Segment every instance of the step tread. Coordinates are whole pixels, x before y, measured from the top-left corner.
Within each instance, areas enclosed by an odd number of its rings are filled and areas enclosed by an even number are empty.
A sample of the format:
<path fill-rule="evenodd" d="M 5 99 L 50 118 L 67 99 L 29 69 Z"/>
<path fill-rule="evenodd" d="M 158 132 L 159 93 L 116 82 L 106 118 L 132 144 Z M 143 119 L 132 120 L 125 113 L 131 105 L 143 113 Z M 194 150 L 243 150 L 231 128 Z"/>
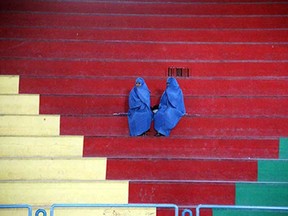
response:
<path fill-rule="evenodd" d="M 0 140 L 0 157 L 62 157 L 64 156 L 69 157 L 81 157 L 83 150 L 83 144 L 84 136 L 2 136 Z"/>
<path fill-rule="evenodd" d="M 165 59 L 170 61 L 195 59 L 200 60 L 257 60 L 265 60 L 276 61 L 287 60 L 288 56 L 287 51 L 288 47 L 288 43 L 278 44 L 258 44 L 254 43 L 250 44 L 233 44 L 224 42 L 219 44 L 211 43 L 198 44 L 190 43 L 158 43 L 142 42 L 104 41 L 83 42 L 77 41 L 67 41 L 63 42 L 55 41 L 45 41 L 23 40 L 10 39 L 8 40 L 0 40 L 0 46 L 4 48 L 0 55 L 3 57 L 22 57 L 37 58 L 40 56 L 45 58 L 78 59 L 86 60 L 101 59 L 117 59 L 117 58 L 134 60 L 138 59 L 147 60 L 161 60 Z"/>
<path fill-rule="evenodd" d="M 155 158 L 272 158 L 278 159 L 279 155 L 279 139 L 274 139 L 269 140 L 265 139 L 215 139 L 198 139 L 194 138 L 188 139 L 171 137 L 163 142 L 159 141 L 153 137 L 137 137 L 133 138 L 129 137 L 85 137 L 84 141 L 83 154 L 84 157 L 111 157 L 115 158 L 119 157 L 136 158 L 146 157 Z"/>
<path fill-rule="evenodd" d="M 132 4 L 128 2 L 118 2 L 108 1 L 104 3 L 102 2 L 42 2 L 26 1 L 25 4 L 21 4 L 17 1 L 10 1 L 8 5 L 6 2 L 1 2 L 1 8 L 7 11 L 11 10 L 14 11 L 27 11 L 67 13 L 67 12 L 74 13 L 113 13 L 130 14 L 132 10 L 134 14 L 176 14 L 181 15 L 185 14 L 189 15 L 218 14 L 224 15 L 247 14 L 255 15 L 258 14 L 287 14 L 286 5 L 277 2 L 273 4 L 264 2 L 260 3 L 255 2 L 238 4 L 237 3 L 231 4 L 227 4 L 219 2 L 218 4 L 212 3 L 208 3 L 196 2 L 193 4 L 186 3 L 184 7 L 182 3 L 172 2 L 165 2 L 165 4 L 158 2 L 145 2 L 147 3 L 137 2 L 137 4 Z"/>
<path fill-rule="evenodd" d="M 288 136 L 288 123 L 287 118 L 269 118 L 235 117 L 230 118 L 224 117 L 191 117 L 185 116 L 180 121 L 178 125 L 171 131 L 171 136 L 194 137 L 203 136 L 210 137 L 264 137 L 271 137 Z M 129 136 L 127 116 L 101 116 L 61 116 L 61 135 L 74 135 L 97 136 Z M 159 139 L 165 140 L 168 137 L 164 137 Z"/>
<path fill-rule="evenodd" d="M 288 97 L 243 97 L 216 97 L 194 96 L 195 97 L 185 96 L 184 100 L 187 114 L 192 115 L 201 115 L 199 116 L 208 115 L 247 115 L 252 116 L 258 115 L 267 116 L 288 115 L 288 110 L 282 107 L 288 107 Z M 83 114 L 83 115 L 124 113 L 128 111 L 128 96 L 103 96 L 99 95 L 95 96 L 91 95 L 41 95 L 40 100 L 40 113 L 43 114 L 77 115 Z M 160 96 L 151 96 L 151 104 L 159 104 Z M 99 103 L 102 106 L 94 106 Z"/>
<path fill-rule="evenodd" d="M 6 25 L 35 26 L 40 26 L 83 27 L 97 27 L 138 28 L 139 26 L 142 28 L 171 28 L 175 29 L 184 28 L 188 29 L 193 28 L 239 28 L 287 28 L 288 18 L 286 15 L 279 16 L 275 15 L 265 16 L 220 16 L 222 15 L 214 16 L 208 16 L 210 15 L 202 16 L 197 15 L 191 16 L 183 16 L 175 15 L 166 16 L 160 15 L 156 16 L 144 15 L 114 15 L 107 14 L 103 15 L 99 14 L 89 15 L 76 15 L 72 13 L 70 14 L 59 14 L 19 12 L 8 12 L 4 13 L 0 13 L 0 19 L 5 21 Z"/>
<path fill-rule="evenodd" d="M 68 180 L 106 180 L 106 158 L 84 158 L 74 159 L 76 158 L 64 159 L 57 158 L 49 159 L 40 158 L 34 159 L 20 159 L 16 158 L 10 159 L 6 159 L 0 158 L 0 166 L 1 174 L 0 179 L 3 180 Z"/>
<path fill-rule="evenodd" d="M 168 67 L 185 67 L 189 68 L 190 77 L 228 77 L 276 77 L 274 78 L 288 76 L 288 71 L 286 70 L 288 66 L 288 62 L 284 62 L 246 61 L 208 61 L 203 62 L 196 60 L 181 62 L 160 60 L 156 61 L 146 61 L 136 60 L 134 61 L 114 59 L 94 59 L 90 61 L 82 61 L 75 59 L 65 60 L 61 59 L 33 58 L 0 58 L 1 65 L 0 72 L 6 74 L 15 74 L 16 70 L 19 75 L 27 75 L 52 77 L 63 76 L 97 76 L 114 77 L 123 76 L 136 78 L 137 76 L 150 77 L 166 77 L 168 74 Z M 60 70 L 62 74 L 58 74 Z"/>
<path fill-rule="evenodd" d="M 20 84 L 20 93 L 55 94 L 66 94 L 79 95 L 83 94 L 88 95 L 125 95 L 127 96 L 134 85 L 135 79 L 127 77 L 85 77 L 81 78 L 69 77 L 32 77 L 27 76 L 21 77 Z M 264 96 L 288 96 L 288 84 L 287 79 L 275 79 L 267 78 L 269 79 L 227 78 L 216 79 L 210 78 L 190 78 L 188 79 L 179 77 L 178 82 L 182 89 L 185 96 Z M 154 95 L 161 95 L 166 87 L 165 82 L 166 78 L 148 78 L 145 80 L 153 96 Z"/>

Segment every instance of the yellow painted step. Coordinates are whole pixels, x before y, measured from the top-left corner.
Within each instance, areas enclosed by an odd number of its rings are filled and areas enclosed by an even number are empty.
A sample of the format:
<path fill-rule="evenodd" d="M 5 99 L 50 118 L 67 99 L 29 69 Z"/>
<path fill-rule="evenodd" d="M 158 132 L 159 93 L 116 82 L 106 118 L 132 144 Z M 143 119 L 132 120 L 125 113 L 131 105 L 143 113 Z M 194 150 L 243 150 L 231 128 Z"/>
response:
<path fill-rule="evenodd" d="M 98 216 L 96 215 L 114 216 L 156 216 L 156 208 L 110 208 L 106 207 L 108 208 L 100 208 L 94 209 L 90 208 L 86 209 L 77 208 L 71 209 L 55 209 L 55 216 L 59 215 L 64 216 L 77 216 L 81 215 L 86 216 Z"/>
<path fill-rule="evenodd" d="M 81 157 L 83 154 L 83 148 L 84 136 L 64 136 L 34 137 L 12 136 L 5 136 L 0 138 L 0 157 Z"/>
<path fill-rule="evenodd" d="M 39 114 L 39 95 L 26 95 L 22 94 L 14 95 L 10 95 L 6 94 L 8 95 L 0 95 L 0 114 L 25 114 L 29 115 L 33 114 L 35 115 Z"/>
<path fill-rule="evenodd" d="M 106 180 L 106 158 L 95 158 L 63 159 L 34 159 L 30 158 L 26 159 L 11 159 L 0 159 L 0 180 Z"/>
<path fill-rule="evenodd" d="M 0 94 L 18 94 L 19 92 L 19 76 L 5 75 L 0 75 Z"/>
<path fill-rule="evenodd" d="M 18 209 L 0 209 L 0 215 L 3 216 L 27 216 L 28 214 L 28 210 L 23 208 L 24 209 L 20 208 Z M 37 212 L 37 209 L 36 210 Z"/>
<path fill-rule="evenodd" d="M 60 131 L 60 116 L 52 115 L 2 115 L 4 116 L 0 116 L 0 135 L 5 136 L 52 136 L 59 135 Z"/>
<path fill-rule="evenodd" d="M 32 205 L 51 205 L 55 203 L 100 203 L 104 204 L 109 203 L 128 204 L 128 199 L 129 181 L 106 181 L 58 181 L 50 182 L 28 181 L 24 181 L 6 182 L 0 181 L 0 188 L 1 194 L 0 199 L 0 203 L 10 204 L 21 203 L 26 203 Z"/>
<path fill-rule="evenodd" d="M 98 207 L 96 208 L 55 208 L 54 213 L 55 216 L 95 216 L 99 215 L 112 216 L 136 216 L 134 215 L 141 216 L 156 216 L 156 208 L 139 208 L 125 208 L 113 208 L 115 207 L 109 208 L 103 208 Z M 7 209 L 3 210 L 0 210 L 0 215 L 3 216 L 27 216 L 28 214 L 28 210 L 22 209 Z M 38 208 L 32 208 L 32 215 L 35 215 L 35 213 L 40 207 Z M 48 216 L 50 211 L 50 210 L 49 206 L 48 208 L 40 208 L 45 210 Z"/>

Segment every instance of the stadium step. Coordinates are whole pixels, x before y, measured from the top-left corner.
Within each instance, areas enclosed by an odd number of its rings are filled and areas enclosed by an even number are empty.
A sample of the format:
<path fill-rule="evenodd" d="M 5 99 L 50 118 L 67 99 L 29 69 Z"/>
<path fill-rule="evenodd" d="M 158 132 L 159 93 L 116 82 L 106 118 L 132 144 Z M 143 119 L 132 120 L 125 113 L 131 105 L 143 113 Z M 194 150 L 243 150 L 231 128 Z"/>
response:
<path fill-rule="evenodd" d="M 82 157 L 83 151 L 83 144 L 84 136 L 2 136 L 0 140 L 0 157 L 5 158 L 13 157 L 16 158 L 32 157 L 36 158 L 51 157 L 49 158 L 58 157 Z"/>
<path fill-rule="evenodd" d="M 118 14 L 100 14 L 102 13 L 88 14 L 60 13 L 47 13 L 43 12 L 37 13 L 8 11 L 4 13 L 0 13 L 0 20 L 8 26 L 29 26 L 48 27 L 46 26 L 55 27 L 76 27 L 89 28 L 93 27 L 112 28 L 154 28 L 167 29 L 200 28 L 214 28 L 218 29 L 220 28 L 237 29 L 241 28 L 245 29 L 258 28 L 287 28 L 288 24 L 288 17 L 284 15 L 267 15 L 251 16 L 247 15 L 239 16 L 207 15 L 188 15 L 184 16 L 172 15 L 144 15 L 130 14 L 126 15 Z"/>
<path fill-rule="evenodd" d="M 288 116 L 288 110 L 282 107 L 288 107 L 288 97 L 243 97 L 215 97 L 185 96 L 184 100 L 187 114 L 192 115 L 198 115 L 202 116 L 207 115 L 226 115 L 243 116 L 247 115 L 252 116 Z M 126 113 L 128 112 L 128 96 L 109 96 L 77 95 L 41 95 L 40 100 L 40 113 L 43 114 L 77 115 L 109 114 Z M 160 96 L 153 96 L 151 99 L 151 105 L 159 104 Z M 1 96 L 0 101 L 1 103 Z"/>
<path fill-rule="evenodd" d="M 107 206 L 109 207 L 89 207 L 91 208 L 85 207 L 81 207 L 75 208 L 69 207 L 63 208 L 65 207 L 55 207 L 53 213 L 54 211 L 54 215 L 69 216 L 76 216 L 83 215 L 87 216 L 100 215 L 115 215 L 136 216 L 134 215 L 141 216 L 148 216 L 146 215 L 153 216 L 160 216 L 162 215 L 158 215 L 156 208 L 140 207 L 127 207 L 125 208 L 121 207 L 117 208 Z M 27 215 L 27 209 L 4 209 L 6 210 L 0 209 L 1 216 L 20 216 Z M 38 206 L 38 208 L 36 207 L 32 207 L 32 215 L 35 215 L 37 210 L 41 207 L 41 210 L 45 210 L 48 215 L 50 211 L 50 206 Z M 173 216 L 173 212 L 167 212 L 169 213 Z M 165 216 L 169 216 L 166 211 L 165 213 L 167 215 Z M 41 215 L 42 214 L 38 212 L 38 214 L 40 214 Z"/>
<path fill-rule="evenodd" d="M 7 95 L 0 95 L 0 114 L 20 114 L 35 115 L 39 114 L 39 110 L 40 102 L 39 95 L 33 95 L 31 94 L 27 95 L 23 94 L 19 95 L 20 94 L 11 95 L 13 94 Z"/>
<path fill-rule="evenodd" d="M 56 115 L 4 115 L 0 116 L 0 135 L 3 136 L 58 136 L 60 132 L 60 116 Z"/>
<path fill-rule="evenodd" d="M 30 58 L 0 58 L 1 67 L 0 69 L 0 73 L 14 75 L 17 71 L 17 74 L 22 75 L 44 76 L 48 77 L 52 76 L 96 76 L 115 77 L 124 76 L 134 78 L 138 76 L 147 77 L 166 77 L 168 74 L 168 67 L 189 68 L 189 76 L 193 78 L 202 77 L 213 77 L 217 78 L 226 76 L 231 78 L 236 77 L 271 77 L 272 73 L 274 78 L 288 77 L 288 73 L 286 69 L 288 66 L 288 62 L 270 61 L 210 61 L 208 60 L 204 62 L 195 60 L 190 60 L 185 62 L 181 61 L 172 61 L 166 62 L 165 60 L 151 61 L 145 61 L 139 60 L 131 61 L 127 60 L 99 59 L 94 59 L 90 61 L 82 61 L 74 59 L 69 60 L 40 58 L 36 59 Z"/>
<path fill-rule="evenodd" d="M 40 77 L 22 76 L 20 80 L 20 93 L 29 94 L 52 94 L 91 95 L 117 95 L 119 96 L 128 95 L 130 91 L 134 86 L 135 82 L 135 78 L 119 77 L 87 77 L 83 78 L 77 77 Z M 199 78 L 179 78 L 178 82 L 182 89 L 185 96 L 288 96 L 288 83 L 286 79 L 281 79 L 265 78 L 261 79 L 237 78 L 223 78 L 219 79 Z M 156 95 L 161 96 L 166 87 L 166 78 L 148 78 L 145 80 L 150 90 L 152 95 Z"/>
<path fill-rule="evenodd" d="M 269 158 L 273 159 L 282 158 L 287 158 L 287 139 L 281 139 L 279 144 L 279 139 L 236 139 L 234 138 L 230 139 L 208 138 L 204 139 L 190 138 L 188 139 L 171 137 L 164 142 L 160 142 L 153 137 L 137 137 L 133 138 L 129 137 L 84 137 L 83 157 L 89 157 L 136 158 L 141 158 L 145 157 L 154 158 L 228 158 Z"/>
<path fill-rule="evenodd" d="M 197 180 L 214 181 L 257 181 L 257 161 L 253 161 L 234 159 L 173 159 L 165 158 L 160 159 L 140 158 L 133 159 L 117 158 L 119 159 L 107 158 L 107 179 L 110 180 L 162 180 L 189 181 Z"/>
<path fill-rule="evenodd" d="M 179 136 L 184 137 L 220 137 L 225 138 L 230 137 L 255 138 L 259 137 L 266 138 L 274 138 L 288 136 L 288 122 L 286 117 L 280 118 L 275 117 L 271 118 L 259 117 L 191 117 L 187 116 L 182 118 L 176 128 L 172 129 L 171 136 L 175 137 Z M 129 134 L 127 116 L 82 116 L 61 116 L 61 124 L 60 135 L 73 135 L 96 136 L 115 136 L 128 136 Z M 165 137 L 157 139 L 165 141 Z"/>
<path fill-rule="evenodd" d="M 247 3 L 242 2 L 242 4 L 233 3 L 227 4 L 219 2 L 216 4 L 212 1 L 205 3 L 201 2 L 187 3 L 184 8 L 182 3 L 172 2 L 137 2 L 137 4 L 133 4 L 128 2 L 119 2 L 107 1 L 104 3 L 100 1 L 98 2 L 43 2 L 25 1 L 21 2 L 13 0 L 8 3 L 4 2 L 1 2 L 0 6 L 7 11 L 9 10 L 14 11 L 44 12 L 71 13 L 90 13 L 132 14 L 140 14 L 185 15 L 213 15 L 217 14 L 226 15 L 264 15 L 262 14 L 271 15 L 280 15 L 278 14 L 286 15 L 287 10 L 282 4 L 276 3 L 273 4 L 264 2 L 260 3 L 255 2 Z"/>
<path fill-rule="evenodd" d="M 124 41 L 93 41 L 89 42 L 83 41 L 55 41 L 40 40 L 40 41 L 21 39 L 10 39 L 8 40 L 0 40 L 0 45 L 3 51 L 0 51 L 0 56 L 8 58 L 15 57 L 41 58 L 72 59 L 80 59 L 85 60 L 92 59 L 125 59 L 134 60 L 141 59 L 147 61 L 164 60 L 175 61 L 203 60 L 201 61 L 213 60 L 217 61 L 224 60 L 238 60 L 246 61 L 250 60 L 255 61 L 277 61 L 286 60 L 288 56 L 287 52 L 288 46 L 286 43 L 261 44 L 255 43 L 210 43 L 208 42 L 204 43 L 158 42 L 160 43 Z"/>
<path fill-rule="evenodd" d="M 7 159 L 0 158 L 0 180 L 12 181 L 27 180 L 40 180 L 44 181 L 51 180 L 49 181 L 63 180 L 67 181 L 72 180 L 91 180 L 89 181 L 98 180 L 106 180 L 106 158 L 85 158 L 87 159 L 79 158 L 51 158 L 53 159 L 45 158 L 31 158 L 27 159 L 11 158 Z"/>
<path fill-rule="evenodd" d="M 164 158 L 160 159 L 142 158 L 129 159 L 123 158 L 107 158 L 107 179 L 114 180 L 161 180 L 190 181 L 196 180 L 213 181 L 240 181 L 281 182 L 288 182 L 288 160 L 259 160 L 227 159 L 223 158 L 219 159 L 178 159 Z"/>
<path fill-rule="evenodd" d="M 175 203 L 179 205 L 197 205 L 200 203 L 205 203 L 223 205 L 239 205 L 272 206 L 287 206 L 288 189 L 287 191 L 288 183 L 245 183 L 239 182 L 235 183 L 231 182 L 209 182 L 185 181 L 181 182 L 165 181 L 130 181 L 129 198 L 129 203 Z"/>
<path fill-rule="evenodd" d="M 168 29 L 147 29 L 131 28 L 125 29 L 117 28 L 119 29 L 111 28 L 93 28 L 89 29 L 85 28 L 58 28 L 54 27 L 44 28 L 32 27 L 11 26 L 7 27 L 0 27 L 0 31 L 2 38 L 17 39 L 55 40 L 65 40 L 87 41 L 91 42 L 96 41 L 133 41 L 166 42 L 184 42 L 182 43 L 196 42 L 203 43 L 212 42 L 241 43 L 268 43 L 287 42 L 288 34 L 287 29 L 263 29 L 259 30 L 251 29 L 225 29 L 227 30 L 219 29 L 180 29 L 176 31 Z"/>
<path fill-rule="evenodd" d="M 19 76 L 5 75 L 1 75 L 0 78 L 0 94 L 18 94 L 19 92 Z"/>
<path fill-rule="evenodd" d="M 128 189 L 129 183 L 126 181 L 103 181 L 99 180 L 100 181 L 31 181 L 0 181 L 0 188 L 2 196 L 0 198 L 0 203 L 10 204 L 21 203 L 29 203 L 30 205 L 43 206 L 51 205 L 55 203 L 101 203 L 128 204 Z"/>

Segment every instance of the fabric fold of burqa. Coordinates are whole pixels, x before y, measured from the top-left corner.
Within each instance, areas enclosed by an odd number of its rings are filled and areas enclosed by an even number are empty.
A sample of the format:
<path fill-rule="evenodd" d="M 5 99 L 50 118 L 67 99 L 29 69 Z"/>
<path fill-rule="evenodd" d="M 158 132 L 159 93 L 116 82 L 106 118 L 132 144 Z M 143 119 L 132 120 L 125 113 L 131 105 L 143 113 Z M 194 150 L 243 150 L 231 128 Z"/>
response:
<path fill-rule="evenodd" d="M 177 125 L 181 118 L 186 112 L 183 93 L 176 79 L 170 76 L 167 80 L 167 86 L 165 91 L 164 92 L 161 97 L 158 111 L 154 114 L 154 129 L 159 133 L 165 136 L 169 136 L 172 129 Z"/>
<path fill-rule="evenodd" d="M 133 89 L 130 91 L 129 98 L 129 99 L 128 122 L 130 134 L 130 136 L 138 136 L 148 131 L 150 128 L 153 116 L 150 105 L 150 91 L 143 78 L 140 77 L 136 79 L 136 83 L 140 83 L 140 87 L 135 85 Z"/>

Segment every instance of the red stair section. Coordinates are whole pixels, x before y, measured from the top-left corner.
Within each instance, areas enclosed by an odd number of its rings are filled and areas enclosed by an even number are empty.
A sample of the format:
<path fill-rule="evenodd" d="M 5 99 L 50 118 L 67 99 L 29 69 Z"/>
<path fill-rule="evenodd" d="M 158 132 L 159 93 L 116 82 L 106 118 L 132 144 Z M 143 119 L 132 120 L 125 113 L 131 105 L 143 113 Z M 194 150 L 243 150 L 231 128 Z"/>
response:
<path fill-rule="evenodd" d="M 212 115 L 216 115 L 229 116 L 233 115 L 254 116 L 288 116 L 288 109 L 283 109 L 283 107 L 288 107 L 288 97 L 277 97 L 237 96 L 224 97 L 220 96 L 209 96 L 205 97 L 197 96 L 186 96 L 185 100 L 186 110 L 188 114 L 193 116 Z M 40 112 L 44 114 L 83 115 L 92 115 L 99 114 L 106 115 L 127 113 L 128 107 L 128 96 L 79 95 L 41 95 L 40 106 Z M 159 97 L 153 96 L 150 103 L 155 104 L 159 103 Z M 110 103 L 112 99 L 113 104 Z"/>
<path fill-rule="evenodd" d="M 20 74 L 20 93 L 40 94 L 40 114 L 61 114 L 61 135 L 84 135 L 84 144 L 83 157 L 108 157 L 107 180 L 129 179 L 129 203 L 175 203 L 183 208 L 190 207 L 203 203 L 235 205 L 235 186 L 238 181 L 257 182 L 257 159 L 262 158 L 278 159 L 279 155 L 279 137 L 288 136 L 288 82 L 288 40 L 288 5 L 286 0 L 270 2 L 259 0 L 210 0 L 204 1 L 192 0 L 176 0 L 172 2 L 164 0 L 126 1 L 51 1 L 13 0 L 0 2 L 0 65 L 0 74 Z M 147 137 L 129 137 L 127 116 L 129 92 L 138 76 L 144 77 L 151 91 L 151 100 L 153 105 L 158 103 L 165 86 L 168 67 L 188 67 L 190 72 L 190 77 L 178 77 L 178 81 L 184 92 L 187 114 L 172 132 L 170 137 L 155 138 L 153 127 Z M 158 210 L 157 216 L 172 215 L 170 211 Z M 204 216 L 213 216 L 210 210 L 204 212 Z"/>
<path fill-rule="evenodd" d="M 277 139 L 234 139 L 204 138 L 179 138 L 171 137 L 163 142 L 153 137 L 138 138 L 124 137 L 92 137 L 86 136 L 84 140 L 84 149 L 83 156 L 86 157 L 133 158 L 189 158 L 187 159 L 196 158 L 247 158 L 245 159 L 254 158 L 269 158 L 274 159 L 278 158 L 279 152 L 279 143 Z"/>

